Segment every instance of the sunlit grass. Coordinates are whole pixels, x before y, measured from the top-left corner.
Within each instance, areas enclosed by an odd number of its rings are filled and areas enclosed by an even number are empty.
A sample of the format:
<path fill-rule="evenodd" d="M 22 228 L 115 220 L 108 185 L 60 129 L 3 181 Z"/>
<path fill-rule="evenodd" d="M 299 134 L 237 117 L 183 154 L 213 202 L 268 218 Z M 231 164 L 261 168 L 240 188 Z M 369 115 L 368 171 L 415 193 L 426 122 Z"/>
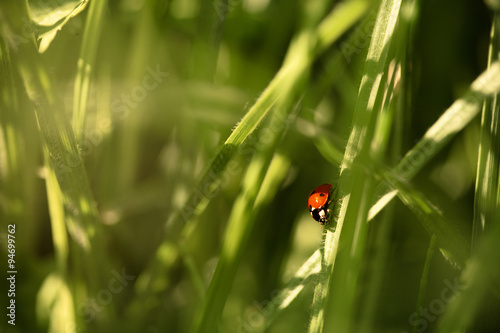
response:
<path fill-rule="evenodd" d="M 314 1 L 281 3 L 273 1 L 84 1 L 59 4 L 7 1 L 0 5 L 0 216 L 3 227 L 16 224 L 17 324 L 6 326 L 13 332 L 331 332 L 456 332 L 483 327 L 492 332 L 500 327 L 498 285 L 499 235 L 499 108 L 498 17 L 474 29 L 477 10 L 493 15 L 484 4 L 455 4 L 457 11 L 434 16 L 436 9 L 420 1 L 381 0 Z M 318 184 L 329 182 L 336 187 L 330 224 L 315 228 L 306 206 L 308 192 Z M 482 42 L 490 38 L 489 57 Z"/>

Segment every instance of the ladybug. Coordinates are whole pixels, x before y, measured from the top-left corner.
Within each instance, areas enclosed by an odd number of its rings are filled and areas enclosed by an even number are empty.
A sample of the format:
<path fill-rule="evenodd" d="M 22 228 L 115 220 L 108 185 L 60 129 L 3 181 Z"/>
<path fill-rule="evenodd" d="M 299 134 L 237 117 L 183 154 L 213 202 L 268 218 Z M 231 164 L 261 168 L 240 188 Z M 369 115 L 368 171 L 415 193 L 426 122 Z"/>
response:
<path fill-rule="evenodd" d="M 330 204 L 332 198 L 333 190 L 333 186 L 330 184 L 323 184 L 316 187 L 310 194 L 308 200 L 308 208 L 311 215 L 314 219 L 322 225 L 325 225 L 328 221 L 330 211 L 328 208 Z"/>

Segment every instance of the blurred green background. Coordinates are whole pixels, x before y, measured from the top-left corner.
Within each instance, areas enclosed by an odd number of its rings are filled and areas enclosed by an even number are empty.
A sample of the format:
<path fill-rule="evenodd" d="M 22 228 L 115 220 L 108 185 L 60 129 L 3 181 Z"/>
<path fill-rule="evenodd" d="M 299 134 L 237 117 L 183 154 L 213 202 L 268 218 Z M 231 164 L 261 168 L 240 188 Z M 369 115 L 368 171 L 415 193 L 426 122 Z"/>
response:
<path fill-rule="evenodd" d="M 61 285 L 49 279 L 58 269 L 45 180 L 48 176 L 35 112 L 16 67 L 9 65 L 9 56 L 15 64 L 17 54 L 12 47 L 8 56 L 8 23 L 2 25 L 2 137 L 0 141 L 0 209 L 2 245 L 6 240 L 6 225 L 16 223 L 17 307 L 15 328 L 7 324 L 4 315 L 0 325 L 2 332 L 188 332 L 201 300 L 200 290 L 207 288 L 216 265 L 231 209 L 242 185 L 242 178 L 253 154 L 242 151 L 235 155 L 232 171 L 223 173 L 221 185 L 191 228 L 174 237 L 182 254 L 172 257 L 159 282 L 148 290 L 155 296 L 137 301 L 133 291 L 170 229 L 167 225 L 175 210 L 180 210 L 222 144 L 279 70 L 292 39 L 302 25 L 304 2 L 293 0 L 143 0 L 110 0 L 103 13 L 102 30 L 89 38 L 96 43 L 95 62 L 91 72 L 85 126 L 79 146 L 99 217 L 99 236 L 103 241 L 102 256 L 106 258 L 101 289 L 118 291 L 76 297 L 83 287 L 70 283 L 70 293 L 81 303 L 73 304 L 77 323 L 97 315 L 82 326 L 53 326 L 64 307 L 54 309 L 56 291 Z M 241 259 L 222 317 L 221 332 L 245 332 L 262 320 L 262 309 L 322 242 L 322 229 L 309 215 L 306 204 L 309 192 L 319 184 L 337 182 L 340 159 L 351 130 L 353 113 L 378 2 L 373 2 L 367 14 L 316 59 L 276 151 L 285 161 L 280 184 L 268 205 L 255 214 L 256 221 Z M 481 1 L 442 1 L 416 1 L 416 10 L 410 13 L 413 31 L 406 42 L 406 90 L 412 93 L 405 104 L 400 151 L 389 152 L 388 165 L 395 164 L 486 67 L 493 12 Z M 355 314 L 361 319 L 367 310 L 373 317 L 372 332 L 410 332 L 430 236 L 406 207 L 396 200 L 391 204 L 392 216 L 383 231 L 371 224 L 357 293 L 361 303 Z M 420 172 L 412 183 L 442 209 L 444 216 L 467 235 L 471 233 L 480 121 L 479 116 Z M 52 90 L 64 102 L 60 106 L 71 123 L 78 66 L 90 3 L 83 11 L 67 21 L 44 52 L 35 55 L 54 83 Z M 272 324 L 268 332 L 306 332 L 315 281 L 314 277 L 295 301 Z M 431 260 L 424 306 L 430 306 L 459 274 L 437 251 Z M 363 307 L 375 255 L 381 251 L 387 254 L 374 311 Z M 37 36 L 43 31 L 42 18 L 65 6 L 73 9 L 79 1 L 29 1 L 30 11 L 39 15 L 32 28 Z M 74 245 L 69 247 L 68 281 L 82 273 L 78 268 Z M 442 310 L 438 309 L 424 322 L 417 322 L 418 331 L 432 331 Z M 10 123 L 17 129 L 16 164 L 8 150 Z M 493 332 L 500 328 L 498 318 L 491 318 L 479 332 Z M 125 271 L 129 279 L 112 285 L 108 282 Z M 337 151 L 328 156 L 322 140 L 326 140 Z M 377 243 L 377 232 L 387 233 L 384 244 Z M 17 95 L 16 107 L 8 107 L 12 95 Z M 257 143 L 259 128 L 248 140 Z M 4 19 L 10 7 L 0 5 Z M 497 298 L 489 311 L 499 311 Z M 10 21 L 24 22 L 22 17 L 10 17 Z M 6 247 L 2 246 L 2 258 L 7 258 Z M 3 279 L 1 295 L 8 289 Z M 326 7 L 333 8 L 337 3 L 331 0 Z M 97 308 L 87 297 L 97 299 Z M 30 45 L 30 37 L 19 45 Z"/>

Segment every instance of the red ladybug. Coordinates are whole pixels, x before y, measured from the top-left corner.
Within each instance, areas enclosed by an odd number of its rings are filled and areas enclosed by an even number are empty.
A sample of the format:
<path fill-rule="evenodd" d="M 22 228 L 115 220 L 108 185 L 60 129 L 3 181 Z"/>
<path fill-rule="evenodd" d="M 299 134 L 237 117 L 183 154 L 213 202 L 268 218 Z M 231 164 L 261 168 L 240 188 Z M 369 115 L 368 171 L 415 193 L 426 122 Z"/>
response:
<path fill-rule="evenodd" d="M 310 194 L 308 200 L 308 205 L 309 211 L 312 217 L 322 225 L 328 223 L 328 220 L 330 211 L 328 208 L 330 204 L 332 198 L 333 188 L 331 184 L 324 184 L 316 187 Z"/>

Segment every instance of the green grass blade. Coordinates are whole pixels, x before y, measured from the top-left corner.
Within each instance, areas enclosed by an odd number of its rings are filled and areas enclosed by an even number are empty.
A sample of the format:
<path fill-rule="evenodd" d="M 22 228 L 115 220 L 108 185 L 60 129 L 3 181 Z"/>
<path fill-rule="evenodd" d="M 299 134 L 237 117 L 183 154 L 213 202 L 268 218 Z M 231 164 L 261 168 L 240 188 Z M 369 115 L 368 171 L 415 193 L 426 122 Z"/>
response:
<path fill-rule="evenodd" d="M 43 146 L 47 153 L 50 166 L 54 171 L 61 190 L 67 228 L 76 249 L 74 260 L 75 264 L 82 266 L 83 277 L 89 287 L 90 291 L 96 293 L 101 287 L 98 281 L 102 281 L 104 255 L 101 250 L 102 246 L 99 229 L 98 216 L 82 159 L 75 140 L 71 127 L 61 106 L 63 104 L 55 89 L 52 79 L 38 57 L 33 38 L 33 43 L 21 44 L 17 50 L 15 65 L 21 78 L 29 98 L 33 102 L 35 114 L 43 141 Z M 16 18 L 28 16 L 26 4 L 21 3 L 11 4 L 3 8 L 1 13 L 3 18 L 9 17 L 6 21 L 9 29 L 17 31 L 22 28 Z"/>
<path fill-rule="evenodd" d="M 49 210 L 51 221 L 51 228 L 57 269 L 61 276 L 66 276 L 67 272 L 67 263 L 69 252 L 69 246 L 67 236 L 67 230 L 65 225 L 64 206 L 62 197 L 63 195 L 59 186 L 54 170 L 47 165 L 46 186 Z M 49 163 L 49 158 L 47 154 L 45 154 L 45 160 Z"/>
<path fill-rule="evenodd" d="M 481 129 L 479 143 L 477 169 L 474 202 L 474 216 L 472 228 L 472 241 L 471 248 L 473 253 L 483 237 L 499 222 L 494 219 L 494 214 L 500 205 L 499 201 L 500 195 L 500 183 L 499 179 L 500 163 L 500 95 L 496 94 L 492 99 L 485 100 L 483 106 L 481 120 Z M 490 39 L 489 64 L 500 59 L 500 16 L 496 14 L 493 20 Z M 482 326 L 488 326 L 495 321 L 495 315 L 490 311 L 481 311 L 476 321 Z M 495 301 L 493 295 L 486 295 L 483 302 L 491 306 Z"/>
<path fill-rule="evenodd" d="M 449 303 L 444 313 L 441 317 L 436 330 L 439 333 L 462 332 L 469 327 L 483 300 L 488 293 L 495 290 L 498 295 L 498 277 L 500 274 L 500 248 L 498 245 L 500 242 L 500 223 L 496 223 L 492 227 L 490 231 L 477 246 L 474 256 L 471 258 L 456 284 L 456 297 L 453 301 Z M 498 209 L 493 216 L 495 222 L 500 221 L 500 210 Z"/>
<path fill-rule="evenodd" d="M 393 173 L 397 174 L 398 178 L 409 181 L 461 130 L 470 123 L 473 118 L 478 114 L 482 103 L 485 98 L 500 91 L 500 64 L 496 62 L 476 79 L 471 85 L 470 91 L 463 97 L 454 102 L 426 133 L 422 139 L 408 152 L 395 168 Z M 370 210 L 369 215 L 369 220 L 373 219 L 397 193 L 385 184 L 380 184 L 377 188 L 377 201 Z"/>
<path fill-rule="evenodd" d="M 360 0 L 352 0 L 350 1 L 345 1 L 337 4 L 333 11 L 322 21 L 318 28 L 318 49 L 321 51 L 325 49 L 339 38 L 343 34 L 345 33 L 346 27 L 350 27 L 360 19 L 368 10 L 372 5 L 374 1 Z"/>
<path fill-rule="evenodd" d="M 30 190 L 37 181 L 34 170 L 39 166 L 35 147 L 39 139 L 34 132 L 36 128 L 24 120 L 21 104 L 25 97 L 18 91 L 23 89 L 16 79 L 15 69 L 12 62 L 12 55 L 6 40 L 0 35 L 0 97 L 0 144 L 0 195 L 2 203 L 0 207 L 0 219 L 5 225 L 22 223 L 23 228 L 18 230 L 17 236 L 25 241 L 26 250 L 34 251 L 36 234 L 32 232 L 35 225 L 33 216 L 36 214 L 35 210 L 27 208 L 32 204 L 34 195 Z"/>
<path fill-rule="evenodd" d="M 498 200 L 500 193 L 500 184 L 499 179 L 500 161 L 498 157 L 500 154 L 500 103 L 499 99 L 500 95 L 496 94 L 491 100 L 485 100 L 483 107 L 481 121 L 481 133 L 478 158 L 475 195 L 472 246 L 474 249 L 475 243 L 479 241 L 485 231 L 490 228 L 493 222 L 492 215 L 498 205 Z M 496 14 L 492 27 L 490 46 L 490 62 L 499 60 L 500 44 L 500 16 Z"/>
<path fill-rule="evenodd" d="M 319 250 L 316 250 L 302 265 L 285 285 L 270 301 L 261 311 L 264 315 L 264 319 L 261 326 L 253 327 L 249 332 L 264 332 L 276 319 L 296 298 L 310 280 L 315 278 L 320 271 L 321 265 L 321 254 Z"/>
<path fill-rule="evenodd" d="M 369 266 L 372 272 L 370 274 L 371 278 L 368 282 L 368 289 L 362 305 L 359 306 L 362 307 L 361 317 L 358 326 L 360 332 L 369 333 L 375 331 L 377 314 L 379 314 L 379 307 L 383 293 L 383 284 L 387 275 L 387 270 L 389 269 L 392 245 L 391 239 L 394 223 L 394 209 L 388 208 L 384 212 L 378 224 L 370 226 L 372 228 L 377 228 L 375 239 L 375 252 L 373 258 L 370 262 Z"/>
<path fill-rule="evenodd" d="M 433 257 L 436 246 L 436 238 L 433 234 L 431 237 L 425 261 L 423 272 L 420 281 L 419 292 L 416 309 L 417 316 L 413 322 L 417 323 L 420 317 L 420 312 L 417 310 L 422 308 L 424 303 L 425 293 L 427 289 L 427 285 L 430 265 L 431 261 Z M 417 326 L 416 323 L 413 327 L 413 333 L 417 333 Z"/>
<path fill-rule="evenodd" d="M 75 299 L 72 290 L 68 284 L 67 280 L 60 276 L 56 271 L 46 277 L 39 289 L 36 298 L 36 312 L 39 323 L 48 325 L 48 332 L 51 333 L 65 332 L 81 326 L 76 325 L 77 320 L 74 301 Z"/>
<path fill-rule="evenodd" d="M 322 270 L 320 281 L 316 287 L 313 301 L 311 319 L 308 332 L 314 333 L 323 331 L 326 313 L 326 309 L 330 292 L 335 294 L 334 303 L 335 312 L 334 325 L 338 331 L 348 331 L 354 304 L 354 291 L 364 244 L 364 239 L 366 232 L 366 220 L 373 186 L 373 182 L 356 164 L 365 165 L 369 158 L 366 148 L 371 140 L 366 133 L 373 131 L 373 115 L 376 97 L 381 86 L 382 77 L 387 68 L 387 60 L 391 39 L 395 29 L 399 13 L 400 1 L 383 1 L 379 10 L 366 60 L 365 68 L 354 113 L 354 123 L 341 167 L 341 172 L 339 180 L 339 196 L 341 200 L 340 212 L 331 224 L 337 228 L 333 232 L 332 227 L 326 228 L 325 245 Z M 342 268 L 332 291 L 330 285 L 338 249 L 340 235 L 346 244 L 345 254 L 341 260 Z M 337 318 L 342 318 L 342 322 L 337 322 Z"/>
<path fill-rule="evenodd" d="M 468 244 L 465 240 L 465 238 L 455 226 L 443 217 L 442 212 L 428 199 L 402 182 L 395 179 L 386 173 L 386 183 L 391 185 L 391 187 L 397 189 L 399 198 L 419 219 L 423 226 L 431 236 L 434 236 L 443 255 L 457 267 L 463 267 L 468 256 Z"/>
<path fill-rule="evenodd" d="M 256 216 L 264 198 L 270 199 L 274 197 L 279 185 L 283 179 L 285 167 L 289 166 L 289 161 L 276 157 L 270 166 L 268 155 L 274 147 L 270 146 L 266 152 L 262 152 L 255 157 L 250 164 L 243 182 L 241 194 L 237 198 L 232 210 L 218 263 L 213 277 L 207 291 L 194 326 L 191 332 L 216 332 L 226 300 L 232 287 L 234 278 L 241 256 L 246 248 L 250 234 L 256 222 Z M 272 188 L 273 192 L 265 193 L 265 191 Z M 263 184 L 263 181 L 270 184 Z"/>
<path fill-rule="evenodd" d="M 54 171 L 49 165 L 47 164 L 46 187 L 51 224 L 52 236 L 56 261 L 56 271 L 44 280 L 44 284 L 40 289 L 37 298 L 37 304 L 39 315 L 41 311 L 50 311 L 49 332 L 56 332 L 59 330 L 64 330 L 70 327 L 77 327 L 77 321 L 74 315 L 77 311 L 69 286 L 70 282 L 67 266 L 67 262 L 69 257 L 69 244 L 65 222 L 65 214 L 64 209 L 63 196 Z M 49 158 L 45 152 L 45 159 L 48 164 Z"/>
<path fill-rule="evenodd" d="M 105 12 L 107 8 L 108 0 L 101 0 L 99 1 L 91 1 L 85 27 L 82 44 L 78 61 L 77 75 L 75 81 L 74 89 L 73 112 L 73 118 L 72 122 L 73 128 L 77 142 L 82 142 L 85 126 L 85 117 L 90 86 L 91 77 L 93 73 L 95 65 L 95 60 L 103 24 Z"/>

